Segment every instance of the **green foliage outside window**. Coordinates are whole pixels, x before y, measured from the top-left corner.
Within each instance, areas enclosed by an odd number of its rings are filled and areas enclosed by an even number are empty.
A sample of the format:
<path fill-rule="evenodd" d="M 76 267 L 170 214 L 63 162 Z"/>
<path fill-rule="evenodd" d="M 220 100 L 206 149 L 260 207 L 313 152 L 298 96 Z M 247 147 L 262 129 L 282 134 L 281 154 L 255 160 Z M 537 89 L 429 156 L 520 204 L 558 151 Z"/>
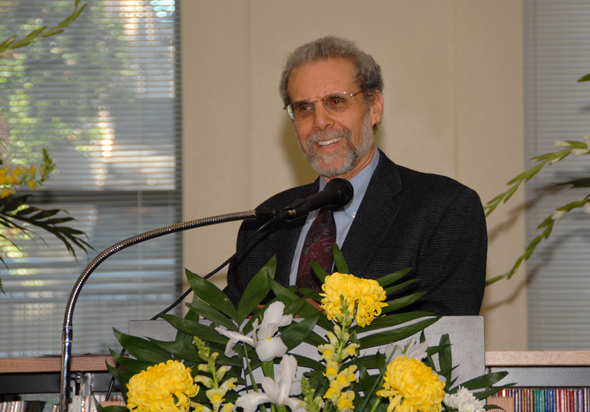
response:
<path fill-rule="evenodd" d="M 42 229 L 62 241 L 69 252 L 76 257 L 75 246 L 87 253 L 87 248 L 91 248 L 84 232 L 67 226 L 75 218 L 65 215 L 65 211 L 58 209 L 46 210 L 26 204 L 31 194 L 16 195 L 24 186 L 34 190 L 50 177 L 55 165 L 45 149 L 40 150 L 33 142 L 26 142 L 27 138 L 20 133 L 9 132 L 10 122 L 5 122 L 0 115 L 0 137 L 3 141 L 0 150 L 0 227 L 0 236 L 6 245 L 19 249 L 14 241 L 18 238 L 32 238 L 33 228 Z M 13 66 L 11 71 L 0 70 L 0 83 L 6 83 L 14 72 L 24 75 L 24 70 L 17 70 L 22 64 L 22 59 L 14 58 L 13 51 L 32 44 L 41 39 L 62 33 L 66 27 L 79 17 L 87 4 L 80 6 L 80 0 L 76 0 L 73 13 L 55 27 L 49 29 L 45 26 L 34 29 L 20 39 L 15 35 L 0 44 L 0 66 Z M 30 116 L 30 100 L 25 91 L 35 86 L 21 77 L 22 87 L 14 94 L 8 96 L 8 103 L 12 112 L 16 112 L 21 123 L 35 125 L 37 119 Z M 41 102 L 37 102 L 38 110 L 42 112 L 51 108 Z M 0 260 L 4 263 L 5 253 L 3 248 L 0 252 Z M 0 291 L 4 291 L 0 280 Z M 58 125 L 53 126 L 62 127 L 58 119 Z M 40 160 L 40 165 L 33 164 Z"/>

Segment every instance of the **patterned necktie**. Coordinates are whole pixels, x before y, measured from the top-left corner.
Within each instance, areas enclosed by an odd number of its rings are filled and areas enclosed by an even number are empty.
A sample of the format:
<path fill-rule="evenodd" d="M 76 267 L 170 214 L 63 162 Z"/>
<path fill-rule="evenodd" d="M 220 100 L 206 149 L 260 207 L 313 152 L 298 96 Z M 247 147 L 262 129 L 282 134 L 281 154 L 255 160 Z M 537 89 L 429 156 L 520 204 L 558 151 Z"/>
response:
<path fill-rule="evenodd" d="M 333 245 L 336 240 L 336 227 L 333 214 L 333 208 L 329 207 L 321 208 L 318 215 L 312 224 L 306 236 L 299 262 L 298 272 L 296 282 L 296 286 L 300 288 L 309 288 L 317 290 L 321 290 L 321 283 L 313 271 L 311 263 L 314 259 L 326 272 L 330 273 L 333 263 Z"/>

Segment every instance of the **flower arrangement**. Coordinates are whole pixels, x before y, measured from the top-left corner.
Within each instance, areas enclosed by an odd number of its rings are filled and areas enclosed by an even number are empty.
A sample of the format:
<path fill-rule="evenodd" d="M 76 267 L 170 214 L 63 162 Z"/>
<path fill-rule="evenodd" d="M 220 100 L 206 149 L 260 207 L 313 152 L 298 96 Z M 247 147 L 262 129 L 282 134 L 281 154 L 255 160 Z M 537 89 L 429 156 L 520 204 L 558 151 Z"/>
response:
<path fill-rule="evenodd" d="M 167 342 L 131 336 L 115 330 L 118 340 L 133 358 L 124 357 L 110 350 L 123 369 L 107 366 L 111 374 L 120 382 L 128 409 L 142 411 L 165 411 L 228 412 L 232 410 L 286 412 L 319 411 L 398 412 L 481 412 L 484 408 L 482 400 L 509 385 L 488 389 L 506 376 L 504 372 L 484 375 L 457 386 L 451 378 L 452 362 L 450 339 L 444 334 L 437 346 L 429 346 L 421 333 L 420 343 L 413 340 L 401 346 L 394 343 L 415 335 L 439 319 L 425 312 L 392 313 L 416 301 L 424 293 L 418 293 L 387 301 L 387 294 L 402 288 L 415 280 L 402 281 L 408 269 L 374 280 L 362 279 L 350 274 L 338 247 L 333 247 L 338 272 L 329 275 L 315 264 L 314 269 L 323 283 L 322 292 L 307 289 L 285 288 L 273 279 L 276 263 L 274 257 L 251 281 L 236 308 L 219 288 L 189 271 L 187 277 L 195 296 L 184 319 L 170 314 L 162 317 L 178 330 L 175 341 Z M 300 345 L 315 348 L 317 356 L 308 358 L 297 350 Z M 126 407 L 96 405 L 100 412 L 124 412 Z M 268 295 L 273 297 L 267 305 L 260 305 Z M 438 370 L 434 359 L 438 355 Z M 150 394 L 145 388 L 153 388 Z"/>

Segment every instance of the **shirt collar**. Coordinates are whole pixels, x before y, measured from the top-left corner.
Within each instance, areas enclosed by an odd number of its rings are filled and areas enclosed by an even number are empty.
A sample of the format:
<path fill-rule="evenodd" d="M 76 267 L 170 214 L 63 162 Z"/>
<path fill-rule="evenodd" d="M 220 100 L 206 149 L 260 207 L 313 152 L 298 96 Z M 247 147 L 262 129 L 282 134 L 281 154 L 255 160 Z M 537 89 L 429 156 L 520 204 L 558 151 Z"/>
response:
<path fill-rule="evenodd" d="M 353 198 L 351 202 L 342 209 L 352 218 L 354 218 L 365 194 L 372 176 L 378 165 L 380 156 L 379 150 L 375 148 L 373 157 L 370 163 L 356 175 L 348 181 L 353 185 L 354 193 Z M 323 177 L 319 179 L 319 190 L 322 191 L 325 187 L 327 183 Z"/>

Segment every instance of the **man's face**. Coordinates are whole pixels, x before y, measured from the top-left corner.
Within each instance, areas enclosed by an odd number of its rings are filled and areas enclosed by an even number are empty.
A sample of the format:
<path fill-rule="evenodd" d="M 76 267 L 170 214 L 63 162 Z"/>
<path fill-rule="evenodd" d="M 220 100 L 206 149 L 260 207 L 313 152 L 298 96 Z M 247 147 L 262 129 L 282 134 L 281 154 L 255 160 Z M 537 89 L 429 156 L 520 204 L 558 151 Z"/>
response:
<path fill-rule="evenodd" d="M 306 119 L 291 122 L 300 146 L 315 170 L 328 180 L 335 177 L 350 179 L 369 164 L 374 154 L 373 133 L 373 125 L 381 121 L 383 108 L 383 99 L 380 92 L 375 92 L 373 105 L 367 109 L 362 94 L 355 95 L 350 109 L 340 113 L 327 112 L 321 101 L 315 103 L 315 112 Z M 341 92 L 356 93 L 361 89 L 354 79 L 355 67 L 348 59 L 331 59 L 311 63 L 295 69 L 289 77 L 288 90 L 292 102 L 309 99 L 318 100 L 329 94 Z"/>

